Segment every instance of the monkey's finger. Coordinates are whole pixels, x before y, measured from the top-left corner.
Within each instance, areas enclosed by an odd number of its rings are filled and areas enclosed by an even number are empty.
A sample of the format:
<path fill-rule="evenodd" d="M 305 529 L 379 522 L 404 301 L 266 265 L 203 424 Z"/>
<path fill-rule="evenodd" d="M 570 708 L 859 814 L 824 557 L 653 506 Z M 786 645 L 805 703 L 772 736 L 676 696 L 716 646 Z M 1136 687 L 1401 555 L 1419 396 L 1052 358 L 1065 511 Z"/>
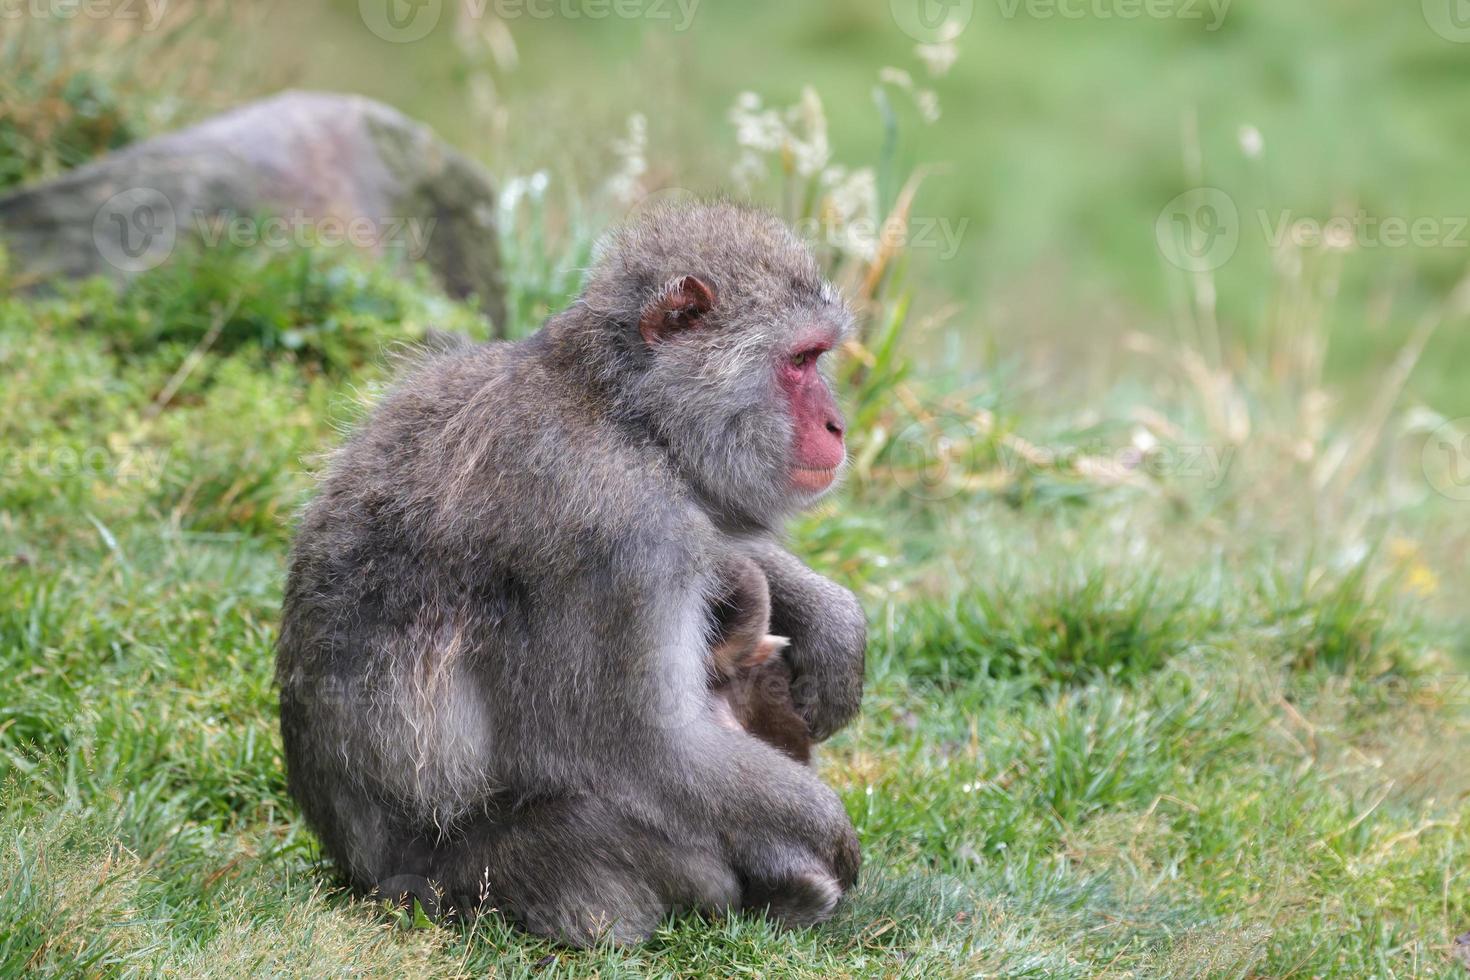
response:
<path fill-rule="evenodd" d="M 771 635 L 765 635 L 756 645 L 746 657 L 743 666 L 750 668 L 761 666 L 778 656 L 785 649 L 790 645 L 790 639 L 783 637 Z"/>

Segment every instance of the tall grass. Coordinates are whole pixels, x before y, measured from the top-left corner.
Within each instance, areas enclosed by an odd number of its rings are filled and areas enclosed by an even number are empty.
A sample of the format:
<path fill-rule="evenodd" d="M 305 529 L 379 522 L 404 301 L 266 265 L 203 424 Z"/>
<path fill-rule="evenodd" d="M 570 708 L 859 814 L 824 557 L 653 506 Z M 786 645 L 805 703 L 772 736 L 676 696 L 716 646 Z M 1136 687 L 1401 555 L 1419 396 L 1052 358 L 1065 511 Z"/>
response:
<path fill-rule="evenodd" d="M 241 41 L 265 11 L 238 4 L 206 0 L 187 4 L 79 4 L 68 13 L 55 5 L 51 11 L 14 10 L 6 16 L 0 40 L 0 192 L 20 183 L 50 177 L 112 150 L 222 108 L 244 95 L 278 83 L 278 68 L 244 56 Z"/>

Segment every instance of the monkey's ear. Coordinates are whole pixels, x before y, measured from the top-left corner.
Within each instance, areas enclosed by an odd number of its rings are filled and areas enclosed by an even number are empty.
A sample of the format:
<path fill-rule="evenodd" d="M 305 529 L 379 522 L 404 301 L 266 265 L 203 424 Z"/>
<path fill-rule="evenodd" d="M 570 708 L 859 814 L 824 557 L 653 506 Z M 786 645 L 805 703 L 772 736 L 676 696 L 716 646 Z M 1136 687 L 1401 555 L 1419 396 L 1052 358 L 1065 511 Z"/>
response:
<path fill-rule="evenodd" d="M 652 345 L 693 326 L 716 305 L 716 292 L 712 285 L 693 274 L 672 278 L 643 309 L 639 325 L 639 331 L 646 344 Z"/>

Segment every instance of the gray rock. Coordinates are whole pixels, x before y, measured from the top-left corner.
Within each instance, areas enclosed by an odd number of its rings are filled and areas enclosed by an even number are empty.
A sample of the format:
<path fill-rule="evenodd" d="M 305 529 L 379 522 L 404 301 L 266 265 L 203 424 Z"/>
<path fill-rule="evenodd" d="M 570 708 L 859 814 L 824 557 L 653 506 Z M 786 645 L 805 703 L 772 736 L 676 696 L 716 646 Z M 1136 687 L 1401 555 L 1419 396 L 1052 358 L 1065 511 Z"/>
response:
<path fill-rule="evenodd" d="M 101 274 L 120 279 L 159 265 L 184 246 L 252 245 L 256 242 L 349 245 L 371 253 L 424 261 L 450 296 L 478 296 L 482 309 L 500 326 L 505 316 L 491 181 L 483 169 L 440 140 L 425 126 L 380 103 L 356 96 L 292 91 L 232 110 L 189 128 L 132 145 L 52 180 L 0 197 L 0 226 L 16 283 L 23 288 L 43 286 L 55 278 Z"/>

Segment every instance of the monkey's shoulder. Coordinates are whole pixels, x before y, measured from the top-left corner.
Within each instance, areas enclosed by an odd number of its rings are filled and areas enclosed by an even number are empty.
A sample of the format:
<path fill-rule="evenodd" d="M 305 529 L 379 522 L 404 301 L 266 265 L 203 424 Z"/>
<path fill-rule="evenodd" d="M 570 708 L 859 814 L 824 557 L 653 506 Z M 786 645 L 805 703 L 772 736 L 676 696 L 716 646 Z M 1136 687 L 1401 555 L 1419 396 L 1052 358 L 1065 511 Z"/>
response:
<path fill-rule="evenodd" d="M 447 352 L 428 359 L 400 380 L 338 455 L 323 495 L 336 497 L 331 506 L 367 510 L 406 529 L 409 535 L 472 540 L 535 563 L 589 561 L 598 557 L 670 546 L 701 532 L 702 516 L 658 446 L 619 424 L 593 394 L 549 370 L 530 344 L 495 344 Z"/>
<path fill-rule="evenodd" d="M 506 344 L 504 350 L 482 349 L 473 370 L 475 389 L 445 423 L 442 436 L 435 448 L 443 462 L 472 469 L 485 480 L 480 487 L 494 494 L 493 487 L 520 484 L 544 488 L 537 498 L 559 497 L 585 507 L 590 498 L 618 502 L 625 494 L 673 493 L 675 478 L 665 454 L 646 436 L 619 424 L 610 405 L 588 386 L 572 382 L 534 354 L 535 349 Z"/>

